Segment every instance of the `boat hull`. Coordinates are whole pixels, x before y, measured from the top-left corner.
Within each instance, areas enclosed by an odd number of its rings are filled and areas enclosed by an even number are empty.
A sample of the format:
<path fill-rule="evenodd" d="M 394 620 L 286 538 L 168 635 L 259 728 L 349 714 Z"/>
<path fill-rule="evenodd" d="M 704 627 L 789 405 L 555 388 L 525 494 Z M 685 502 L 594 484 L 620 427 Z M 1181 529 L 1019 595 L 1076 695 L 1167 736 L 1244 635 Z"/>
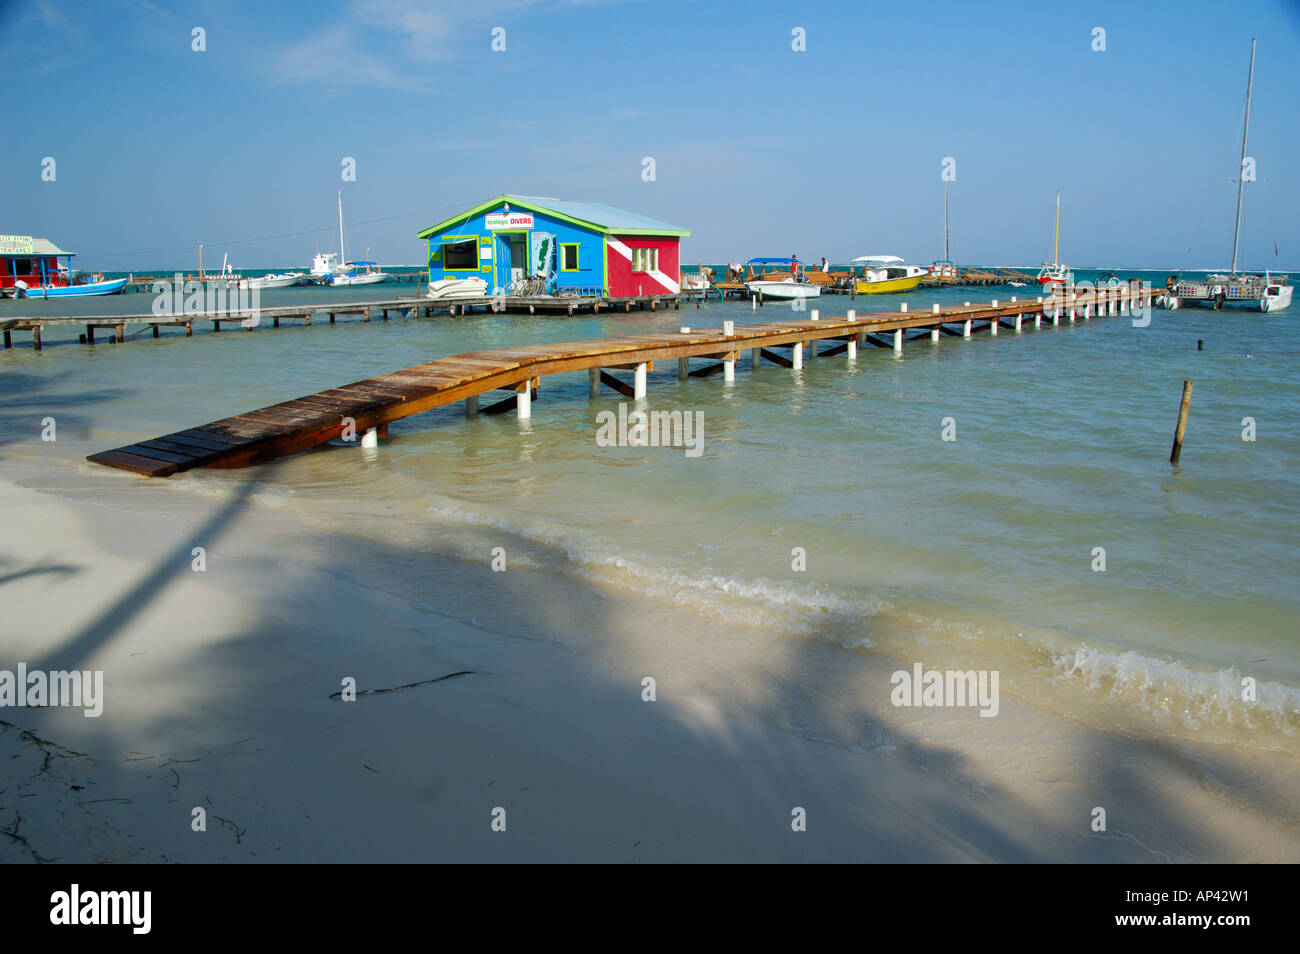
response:
<path fill-rule="evenodd" d="M 55 286 L 43 287 L 29 287 L 26 291 L 26 298 L 65 298 L 86 297 L 115 294 L 121 292 L 127 283 L 127 279 L 123 278 L 108 281 L 94 282 L 82 285 Z"/>
<path fill-rule="evenodd" d="M 750 282 L 745 285 L 752 294 L 761 294 L 764 298 L 786 300 L 803 299 L 819 297 L 821 293 L 821 287 L 816 285 L 791 282 L 774 281 L 772 282 Z"/>
<path fill-rule="evenodd" d="M 335 275 L 330 283 L 337 286 L 369 285 L 381 283 L 387 281 L 389 277 L 388 274 L 378 273 L 351 276 L 345 275 Z"/>
<path fill-rule="evenodd" d="M 855 284 L 855 295 L 885 294 L 909 291 L 918 287 L 924 275 L 917 275 L 909 277 L 876 281 L 863 280 L 859 279 Z"/>
<path fill-rule="evenodd" d="M 1191 307 L 1218 310 L 1257 311 L 1264 313 L 1271 313 L 1287 309 L 1292 304 L 1293 288 L 1288 285 L 1276 288 L 1274 294 L 1267 294 L 1261 298 L 1239 299 L 1226 299 L 1216 302 L 1216 298 L 1208 298 L 1168 295 L 1163 300 L 1165 307 L 1170 310 Z"/>
<path fill-rule="evenodd" d="M 238 283 L 240 288 L 255 289 L 282 288 L 296 285 L 302 276 L 298 275 L 284 275 L 280 276 L 271 276 L 242 280 Z"/>

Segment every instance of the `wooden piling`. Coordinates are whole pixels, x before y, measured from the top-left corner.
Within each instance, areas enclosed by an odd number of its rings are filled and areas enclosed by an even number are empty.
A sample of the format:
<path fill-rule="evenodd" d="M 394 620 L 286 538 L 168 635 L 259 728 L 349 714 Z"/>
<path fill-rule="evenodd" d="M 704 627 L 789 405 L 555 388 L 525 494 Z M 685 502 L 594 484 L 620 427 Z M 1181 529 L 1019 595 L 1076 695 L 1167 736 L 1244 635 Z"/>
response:
<path fill-rule="evenodd" d="M 1193 380 L 1184 380 L 1183 388 L 1175 434 L 1170 456 L 1170 464 L 1178 464 L 1185 433 L 1193 385 Z"/>

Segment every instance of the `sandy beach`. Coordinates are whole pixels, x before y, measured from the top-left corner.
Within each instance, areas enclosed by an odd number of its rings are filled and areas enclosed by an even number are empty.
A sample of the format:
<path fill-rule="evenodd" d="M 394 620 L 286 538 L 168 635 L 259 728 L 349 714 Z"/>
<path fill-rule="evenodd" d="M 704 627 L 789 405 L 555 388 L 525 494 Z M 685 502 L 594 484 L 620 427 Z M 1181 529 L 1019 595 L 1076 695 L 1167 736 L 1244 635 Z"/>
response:
<path fill-rule="evenodd" d="M 0 799 L 5 861 L 802 861 L 1292 861 L 1300 856 L 1300 832 L 1277 819 L 1295 811 L 1295 759 L 1180 747 L 1177 740 L 1123 739 L 1023 704 L 1004 690 L 997 719 L 981 719 L 974 709 L 898 709 L 889 704 L 889 673 L 906 664 L 812 639 L 794 640 L 526 566 L 490 569 L 491 547 L 512 548 L 508 534 L 484 531 L 480 561 L 338 533 L 325 533 L 239 489 L 218 500 L 69 461 L 41 462 L 20 457 L 7 468 L 26 476 L 0 484 L 0 506 L 7 515 L 0 569 L 4 600 L 0 655 L 6 666 L 104 671 L 104 710 L 97 719 L 71 708 L 8 708 L 0 736 L 9 769 Z M 350 675 L 361 693 L 354 702 L 331 698 Z M 191 831 L 193 808 L 206 809 L 207 831 Z M 1108 812 L 1105 833 L 1089 827 L 1096 806 Z M 205 571 L 192 569 L 194 546 L 206 549 Z M 792 831 L 793 811 L 806 810 L 806 831 Z M 646 676 L 655 678 L 655 701 L 642 701 Z M 366 693 L 459 674 L 398 692 Z M 505 809 L 505 831 L 492 830 L 495 809 Z"/>

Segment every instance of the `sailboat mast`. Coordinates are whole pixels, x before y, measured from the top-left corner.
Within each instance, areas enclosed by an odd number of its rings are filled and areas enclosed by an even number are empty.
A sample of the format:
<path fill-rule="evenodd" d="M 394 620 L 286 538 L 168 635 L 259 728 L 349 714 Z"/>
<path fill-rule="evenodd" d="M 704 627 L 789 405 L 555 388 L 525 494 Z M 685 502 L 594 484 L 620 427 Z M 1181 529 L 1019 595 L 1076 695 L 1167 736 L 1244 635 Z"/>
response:
<path fill-rule="evenodd" d="M 1247 145 L 1253 87 L 1253 72 L 1255 60 L 1256 39 L 1252 37 L 1252 48 L 1248 78 L 1248 84 L 1241 151 L 1241 162 L 1239 166 L 1237 179 L 1238 183 L 1237 200 L 1233 245 L 1231 272 L 1235 275 L 1237 271 L 1239 239 L 1241 227 L 1243 194 L 1244 190 L 1244 168 L 1246 159 Z"/>
<path fill-rule="evenodd" d="M 340 257 L 339 266 L 343 265 L 346 261 L 344 241 L 343 214 L 341 200 L 341 190 L 338 191 L 338 209 L 340 237 Z"/>
<path fill-rule="evenodd" d="M 1060 191 L 1057 189 L 1056 204 L 1056 213 L 1054 237 L 1053 265 L 1059 265 L 1059 235 L 1060 213 Z"/>
<path fill-rule="evenodd" d="M 945 188 L 945 227 L 944 250 L 944 262 L 950 262 L 949 241 L 949 213 L 948 190 L 948 184 L 945 179 L 944 190 Z"/>

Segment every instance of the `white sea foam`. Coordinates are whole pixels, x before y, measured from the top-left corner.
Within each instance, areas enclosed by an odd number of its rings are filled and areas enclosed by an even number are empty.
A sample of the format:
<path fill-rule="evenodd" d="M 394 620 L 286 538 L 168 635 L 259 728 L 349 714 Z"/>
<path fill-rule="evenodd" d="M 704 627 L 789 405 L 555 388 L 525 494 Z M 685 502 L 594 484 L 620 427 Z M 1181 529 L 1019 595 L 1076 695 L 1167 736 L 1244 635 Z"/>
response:
<path fill-rule="evenodd" d="M 1233 727 L 1251 730 L 1273 730 L 1293 737 L 1300 722 L 1300 689 L 1270 681 L 1258 681 L 1254 687 L 1255 701 L 1243 700 L 1245 675 L 1235 667 L 1216 671 L 1200 671 L 1177 661 L 1145 655 L 1135 651 L 1104 651 L 1082 644 L 1070 652 L 1058 654 L 1052 663 L 1059 678 L 1081 680 L 1088 688 L 1163 718 L 1171 718 L 1190 730 Z"/>

